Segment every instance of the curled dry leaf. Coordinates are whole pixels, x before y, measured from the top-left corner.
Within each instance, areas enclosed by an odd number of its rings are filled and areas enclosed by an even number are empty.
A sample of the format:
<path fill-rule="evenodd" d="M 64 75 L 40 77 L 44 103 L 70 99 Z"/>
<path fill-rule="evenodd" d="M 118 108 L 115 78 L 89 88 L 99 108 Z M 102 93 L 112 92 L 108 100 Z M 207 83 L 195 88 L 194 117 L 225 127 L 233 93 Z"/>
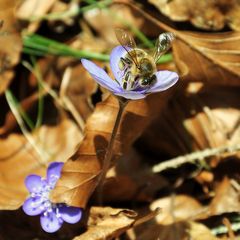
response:
<path fill-rule="evenodd" d="M 89 118 L 86 124 L 85 136 L 79 148 L 73 156 L 66 163 L 63 168 L 61 177 L 52 193 L 52 202 L 64 202 L 70 205 L 78 207 L 85 207 L 88 200 L 98 183 L 102 167 L 102 162 L 104 158 L 105 150 L 112 131 L 118 109 L 117 101 L 114 97 L 110 97 L 103 102 L 98 104 L 93 113 Z M 157 113 L 161 112 L 167 101 L 172 91 L 164 92 L 163 93 L 150 95 L 146 100 L 136 101 L 130 102 L 124 113 L 118 134 L 116 139 L 114 152 L 115 156 L 127 151 L 133 142 L 135 140 L 141 135 L 143 131 L 156 115 Z"/>
<path fill-rule="evenodd" d="M 240 186 L 239 184 L 237 189 L 236 189 L 229 178 L 225 177 L 220 183 L 216 185 L 215 195 L 209 206 L 209 211 L 210 215 L 220 215 L 225 213 L 238 212 L 240 211 L 240 204 L 239 200 L 240 194 Z"/>
<path fill-rule="evenodd" d="M 183 221 L 181 222 L 173 223 L 169 225 L 162 225 L 154 224 L 150 225 L 147 227 L 145 226 L 138 234 L 138 240 L 154 240 L 158 239 L 165 240 L 185 240 L 189 239 L 196 240 L 215 240 L 219 239 L 212 235 L 211 231 L 205 226 L 202 224 L 194 222 L 188 221 Z"/>
<path fill-rule="evenodd" d="M 239 132 L 240 128 L 239 124 L 240 114 L 240 105 L 237 99 L 239 93 L 239 89 L 233 88 L 225 89 L 227 88 L 210 88 L 208 89 L 203 89 L 197 94 L 190 97 L 193 101 L 191 105 L 195 105 L 192 110 L 196 113 L 191 117 L 184 120 L 184 125 L 187 130 L 191 135 L 194 140 L 195 145 L 194 149 L 212 148 L 225 145 L 233 145 L 239 143 L 240 137 Z"/>
<path fill-rule="evenodd" d="M 57 20 L 51 19 L 53 20 L 48 21 L 48 24 L 51 30 L 53 30 L 58 33 L 63 33 L 63 32 L 68 30 L 67 27 L 72 26 L 74 23 L 74 18 L 76 14 L 75 12 L 74 14 L 74 8 L 76 11 L 79 7 L 77 1 L 67 2 L 59 1 L 55 1 L 51 9 L 51 14 L 56 16 L 58 15 L 59 16 Z M 70 13 L 71 11 L 72 9 L 73 14 L 68 14 L 68 17 L 66 13 Z"/>
<path fill-rule="evenodd" d="M 133 225 L 136 220 L 137 215 L 134 211 L 126 209 L 116 209 L 108 207 L 92 207 L 90 210 L 90 214 L 87 225 L 87 231 L 79 236 L 74 238 L 74 240 L 101 240 L 103 239 L 108 240 L 116 238 L 123 233 Z"/>
<path fill-rule="evenodd" d="M 17 0 L 10 1 L 2 0 L 0 3 L 0 20 L 1 24 L 0 29 L 0 94 L 2 94 L 8 86 L 10 82 L 14 75 L 13 67 L 17 65 L 19 61 L 20 55 L 22 48 L 22 43 L 20 34 L 17 28 L 17 22 L 15 16 L 15 7 Z"/>
<path fill-rule="evenodd" d="M 240 86 L 240 46 L 239 42 L 240 36 L 240 32 L 216 33 L 207 34 L 203 33 L 199 33 L 180 31 L 168 26 L 145 12 L 135 5 L 127 3 L 131 8 L 135 9 L 143 15 L 147 19 L 156 25 L 162 30 L 175 33 L 176 39 L 173 43 L 173 52 L 176 65 L 185 81 L 200 81 L 210 85 L 215 85 Z"/>
<path fill-rule="evenodd" d="M 240 29 L 238 23 L 239 23 L 240 3 L 238 0 L 217 0 L 199 1 L 197 6 L 195 0 L 170 0 L 172 1 L 164 0 L 149 0 L 149 2 L 156 6 L 160 12 L 167 16 L 174 21 L 189 21 L 195 26 L 202 29 L 213 30 L 221 30 L 226 25 L 230 26 L 234 30 L 238 31 Z"/>
<path fill-rule="evenodd" d="M 240 105 L 238 100 L 239 92 L 239 88 L 233 87 L 225 88 L 227 87 L 208 87 L 200 89 L 195 92 L 191 90 L 197 84 L 191 83 L 188 89 L 187 89 L 180 94 L 173 97 L 168 106 L 159 118 L 154 121 L 148 130 L 144 134 L 141 139 L 149 151 L 159 154 L 160 151 L 171 156 L 177 156 L 208 148 L 213 148 L 230 145 L 235 145 L 239 143 L 240 139 L 239 135 L 240 127 L 239 123 L 240 115 Z M 156 141 L 160 139 L 164 137 L 164 141 Z"/>
<path fill-rule="evenodd" d="M 200 33 L 182 32 L 178 31 L 176 34 L 177 38 L 173 46 L 175 61 L 177 66 L 183 74 L 183 78 L 189 81 L 201 81 L 207 84 L 214 85 L 225 85 L 229 86 L 233 85 L 240 86 L 240 47 L 239 43 L 240 37 L 240 33 L 236 32 L 208 34 Z"/>
<path fill-rule="evenodd" d="M 0 139 L 0 146 L 1 150 L 0 155 L 0 209 L 11 210 L 19 208 L 26 199 L 28 192 L 24 184 L 25 177 L 30 174 L 36 174 L 45 176 L 46 169 L 49 162 L 56 161 L 64 161 L 74 152 L 76 145 L 81 141 L 81 135 L 77 127 L 70 121 L 66 120 L 54 127 L 49 127 L 43 126 L 32 134 L 32 137 L 36 144 L 36 147 L 42 152 L 41 156 L 46 158 L 41 158 L 32 145 L 28 142 L 24 136 L 17 134 L 11 134 L 5 139 Z"/>
<path fill-rule="evenodd" d="M 17 17 L 21 20 L 29 21 L 30 20 L 40 18 L 48 12 L 57 0 L 40 0 L 42 1 L 34 0 L 26 0 L 22 2 L 21 3 L 18 8 L 16 13 Z M 39 22 L 33 22 L 29 24 L 28 29 L 29 32 L 35 32 L 39 26 Z"/>
<path fill-rule="evenodd" d="M 144 23 L 144 19 L 126 6 L 122 5 L 115 4 L 106 9 L 94 9 L 85 13 L 84 12 L 84 17 L 89 24 L 101 35 L 104 40 L 113 46 L 119 43 L 116 38 L 114 30 L 116 28 L 125 28 L 129 26 L 133 26 L 139 29 L 141 29 Z M 111 19 L 111 21 L 108 20 Z"/>
<path fill-rule="evenodd" d="M 156 200 L 150 204 L 150 209 L 153 210 L 157 208 L 160 208 L 161 210 L 160 214 L 156 216 L 156 219 L 157 223 L 164 225 L 168 225 L 173 223 L 176 222 L 185 220 L 194 219 L 199 213 L 203 211 L 203 207 L 198 201 L 191 197 L 186 195 L 174 195 L 172 196 L 163 198 Z"/>

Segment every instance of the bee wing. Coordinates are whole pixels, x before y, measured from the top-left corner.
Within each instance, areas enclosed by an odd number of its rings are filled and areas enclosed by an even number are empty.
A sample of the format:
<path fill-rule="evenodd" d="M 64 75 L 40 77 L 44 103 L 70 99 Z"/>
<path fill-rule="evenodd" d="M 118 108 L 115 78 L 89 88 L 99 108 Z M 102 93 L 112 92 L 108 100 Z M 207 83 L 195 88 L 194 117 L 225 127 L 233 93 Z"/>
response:
<path fill-rule="evenodd" d="M 117 39 L 123 48 L 125 49 L 129 56 L 133 61 L 136 65 L 137 66 L 139 66 L 137 58 L 137 55 L 135 50 L 136 48 L 136 44 L 133 37 L 124 30 L 119 28 L 118 28 L 116 29 L 115 30 L 115 34 Z M 132 50 L 131 51 L 131 53 L 128 49 L 129 46 Z"/>
<path fill-rule="evenodd" d="M 172 44 L 172 42 L 175 38 L 175 35 L 173 33 L 168 32 L 160 34 L 156 43 L 154 57 L 155 62 L 157 62 L 160 57 L 167 51 L 168 51 Z"/>

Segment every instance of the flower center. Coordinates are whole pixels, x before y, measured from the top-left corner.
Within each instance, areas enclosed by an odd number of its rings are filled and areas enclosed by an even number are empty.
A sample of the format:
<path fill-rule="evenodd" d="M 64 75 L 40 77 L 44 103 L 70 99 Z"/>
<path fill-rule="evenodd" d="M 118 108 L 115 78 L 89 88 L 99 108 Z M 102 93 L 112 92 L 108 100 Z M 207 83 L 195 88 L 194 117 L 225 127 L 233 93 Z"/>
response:
<path fill-rule="evenodd" d="M 148 88 L 154 84 L 155 84 L 156 80 L 155 71 L 156 73 L 156 65 L 152 57 L 145 52 L 144 50 L 136 48 L 131 50 L 127 52 L 125 56 L 120 58 L 120 60 L 118 64 L 119 68 L 123 73 L 122 80 L 122 86 L 124 90 L 140 90 Z"/>
<path fill-rule="evenodd" d="M 51 202 L 49 198 L 50 193 L 51 191 L 54 187 L 59 177 L 55 175 L 51 175 L 48 180 L 48 182 L 44 179 L 40 180 L 43 182 L 41 189 L 40 187 L 38 192 L 33 192 L 29 195 L 34 198 L 39 198 L 39 200 L 35 202 L 33 202 L 34 206 L 32 207 L 39 207 L 43 212 L 44 216 L 48 216 L 50 213 L 55 212 L 57 218 L 61 218 L 61 214 L 59 212 L 59 208 L 61 204 L 56 204 Z"/>

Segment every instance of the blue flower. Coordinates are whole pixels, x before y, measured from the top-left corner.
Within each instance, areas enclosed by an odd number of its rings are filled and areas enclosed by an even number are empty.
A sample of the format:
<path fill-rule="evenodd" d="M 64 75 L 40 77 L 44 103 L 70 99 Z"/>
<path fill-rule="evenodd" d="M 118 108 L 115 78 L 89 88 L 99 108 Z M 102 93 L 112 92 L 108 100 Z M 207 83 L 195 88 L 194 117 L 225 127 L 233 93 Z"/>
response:
<path fill-rule="evenodd" d="M 133 49 L 128 47 L 116 46 L 112 51 L 110 57 L 110 66 L 114 76 L 116 80 L 112 80 L 108 74 L 101 68 L 91 61 L 83 59 L 81 61 L 84 67 L 99 84 L 103 87 L 109 90 L 115 94 L 115 95 L 123 97 L 127 99 L 142 99 L 147 95 L 151 93 L 164 91 L 173 86 L 178 80 L 178 74 L 174 72 L 168 71 L 157 71 L 156 64 L 152 56 L 148 55 L 144 50 L 137 48 Z"/>
<path fill-rule="evenodd" d="M 45 232 L 51 233 L 55 232 L 60 229 L 64 221 L 72 224 L 76 223 L 81 219 L 82 215 L 82 209 L 80 208 L 67 206 L 66 204 L 57 203 L 57 204 L 51 202 L 49 198 L 50 192 L 55 186 L 57 181 L 61 175 L 61 170 L 63 166 L 63 163 L 58 162 L 54 162 L 49 165 L 47 171 L 47 175 L 46 180 L 37 175 L 29 175 L 25 180 L 25 184 L 30 193 L 30 197 L 25 201 L 22 207 L 24 212 L 28 215 L 33 216 L 40 215 L 40 222 L 42 227 Z"/>

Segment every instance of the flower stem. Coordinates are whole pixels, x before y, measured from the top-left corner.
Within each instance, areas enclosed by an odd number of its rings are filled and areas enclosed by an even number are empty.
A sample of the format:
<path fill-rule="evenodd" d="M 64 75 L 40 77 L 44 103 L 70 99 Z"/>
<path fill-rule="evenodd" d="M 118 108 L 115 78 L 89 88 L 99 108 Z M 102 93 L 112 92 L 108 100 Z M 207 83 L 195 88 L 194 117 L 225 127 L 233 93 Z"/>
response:
<path fill-rule="evenodd" d="M 113 153 L 113 149 L 114 143 L 117 133 L 121 120 L 122 114 L 128 102 L 128 100 L 123 98 L 118 98 L 119 108 L 115 122 L 110 139 L 107 147 L 102 170 L 99 180 L 99 185 L 98 192 L 97 190 L 98 196 L 99 204 L 102 205 L 102 197 L 103 183 L 106 176 L 108 170 L 110 166 Z"/>

